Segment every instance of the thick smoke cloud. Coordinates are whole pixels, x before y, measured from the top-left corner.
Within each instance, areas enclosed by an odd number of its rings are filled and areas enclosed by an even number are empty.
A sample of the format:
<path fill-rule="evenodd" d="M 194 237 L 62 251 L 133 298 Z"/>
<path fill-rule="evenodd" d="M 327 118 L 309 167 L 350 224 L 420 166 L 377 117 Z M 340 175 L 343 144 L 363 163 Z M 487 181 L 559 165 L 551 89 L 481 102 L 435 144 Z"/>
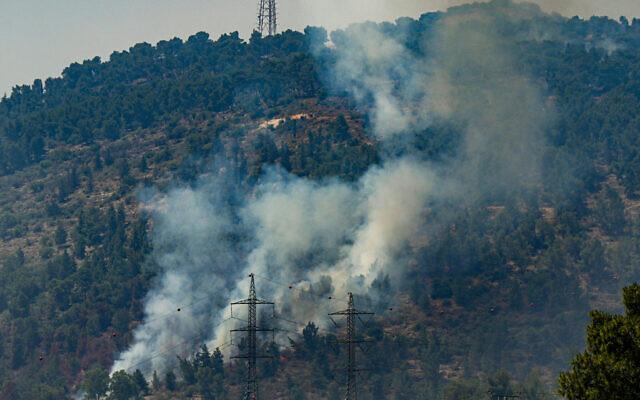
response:
<path fill-rule="evenodd" d="M 470 186 L 474 186 L 472 193 L 497 189 L 504 190 L 535 186 L 539 181 L 540 164 L 544 151 L 544 132 L 553 123 L 553 114 L 545 103 L 541 88 L 528 77 L 519 72 L 512 41 L 499 34 L 497 18 L 528 19 L 540 12 L 535 8 L 514 8 L 506 1 L 504 7 L 476 8 L 471 12 L 467 9 L 452 9 L 448 17 L 438 22 L 432 32 L 425 33 L 425 39 L 416 50 L 403 45 L 408 36 L 415 35 L 410 24 L 405 24 L 405 34 L 395 38 L 386 34 L 383 26 L 372 24 L 355 25 L 343 31 L 333 32 L 332 37 L 338 57 L 334 75 L 339 78 L 338 85 L 346 88 L 365 108 L 369 108 L 374 133 L 383 143 L 397 140 L 397 136 L 412 136 L 438 121 L 452 121 L 464 131 L 463 146 L 449 173 L 457 183 L 464 184 L 464 192 L 468 195 Z"/>
<path fill-rule="evenodd" d="M 235 191 L 227 182 L 226 176 L 222 173 L 215 177 L 203 176 L 195 189 L 176 189 L 163 196 L 145 193 L 140 206 L 153 213 L 155 227 L 153 238 L 154 246 L 153 263 L 159 267 L 159 277 L 154 289 L 147 296 L 145 307 L 145 322 L 134 332 L 134 344 L 118 358 L 113 367 L 114 371 L 135 367 L 145 371 L 161 370 L 169 362 L 174 362 L 177 354 L 187 354 L 211 336 L 215 324 L 220 323 L 220 311 L 227 302 L 226 289 L 238 279 L 236 266 L 242 252 L 240 246 L 234 239 L 241 234 L 233 206 Z"/>
<path fill-rule="evenodd" d="M 177 189 L 149 203 L 156 211 L 154 258 L 161 269 L 157 288 L 148 295 L 145 321 L 136 331 L 133 346 L 123 354 L 112 369 L 131 368 L 164 349 L 172 350 L 141 367 L 147 372 L 170 365 L 176 354 L 186 354 L 194 349 L 193 331 L 201 334 L 196 340 L 208 340 L 218 345 L 224 342 L 229 326 L 217 324 L 228 314 L 227 302 L 247 296 L 246 274 L 257 273 L 260 295 L 277 301 L 280 313 L 294 320 L 324 323 L 327 310 L 318 306 L 320 298 L 342 297 L 349 291 L 366 296 L 378 278 L 388 279 L 393 287 L 403 282 L 407 263 L 405 255 L 413 239 L 428 232 L 432 207 L 440 202 L 470 202 L 498 192 L 517 192 L 534 188 L 539 182 L 540 163 L 544 154 L 544 132 L 553 121 L 540 88 L 532 80 L 520 73 L 509 41 L 497 34 L 494 13 L 466 10 L 439 21 L 411 47 L 406 39 L 416 34 L 407 23 L 405 34 L 393 36 L 382 25 L 362 24 L 332 34 L 331 56 L 336 58 L 335 68 L 327 72 L 329 81 L 349 92 L 370 116 L 373 136 L 383 145 L 406 142 L 438 121 L 450 121 L 462 135 L 457 153 L 448 160 L 434 165 L 410 146 L 395 147 L 394 152 L 384 152 L 381 164 L 373 167 L 354 184 L 333 180 L 316 182 L 292 176 L 278 169 L 271 169 L 252 192 L 237 196 L 233 188 L 216 174 L 203 177 L 194 189 Z M 177 305 L 196 302 L 187 312 L 171 313 Z M 209 296 L 199 304 L 200 296 Z M 173 347 L 182 341 L 188 345 Z"/>
<path fill-rule="evenodd" d="M 462 153 L 455 170 L 456 178 L 463 184 L 465 193 L 482 194 L 487 191 L 510 191 L 535 187 L 540 181 L 541 162 L 545 149 L 544 134 L 553 124 L 553 111 L 546 102 L 540 87 L 528 77 L 520 73 L 512 43 L 497 32 L 496 17 L 488 10 L 483 13 L 453 15 L 443 21 L 437 33 L 436 63 L 449 78 L 449 106 L 452 111 L 451 118 L 465 126 L 465 132 Z M 506 6 L 504 15 L 513 15 Z M 526 18 L 525 14 L 517 18 Z"/>
<path fill-rule="evenodd" d="M 542 7 L 546 11 L 559 13 L 563 15 L 570 16 L 578 15 L 587 18 L 593 15 L 603 16 L 604 15 L 614 18 L 621 16 L 636 17 L 640 16 L 640 4 L 634 0 L 620 0 L 609 2 L 597 0 L 564 0 L 560 1 L 554 0 L 536 0 L 534 2 Z"/>
<path fill-rule="evenodd" d="M 473 2 L 486 2 L 490 0 L 478 0 L 474 1 L 462 0 L 326 0 L 322 1 L 310 0 L 283 0 L 279 3 L 283 11 L 282 20 L 288 26 L 296 26 L 300 23 L 325 26 L 333 28 L 343 27 L 351 23 L 368 20 L 375 21 L 393 20 L 399 16 L 411 16 L 416 17 L 427 11 L 444 10 L 450 7 Z M 518 3 L 528 2 L 537 4 L 547 12 L 553 12 L 570 17 L 577 15 L 587 18 L 593 15 L 606 15 L 615 18 L 624 15 L 631 17 L 640 17 L 640 4 L 635 0 L 618 0 L 614 1 L 592 0 L 527 0 Z"/>
<path fill-rule="evenodd" d="M 428 125 L 429 111 L 446 112 L 448 108 L 448 94 L 435 73 L 429 73 L 429 62 L 412 53 L 396 38 L 390 37 L 381 30 L 379 25 L 370 23 L 353 26 L 343 31 L 337 31 L 332 34 L 331 39 L 336 48 L 337 58 L 334 74 L 338 87 L 346 87 L 357 101 L 371 105 L 371 117 L 375 135 L 382 141 L 391 139 L 396 135 L 414 132 L 418 128 Z"/>

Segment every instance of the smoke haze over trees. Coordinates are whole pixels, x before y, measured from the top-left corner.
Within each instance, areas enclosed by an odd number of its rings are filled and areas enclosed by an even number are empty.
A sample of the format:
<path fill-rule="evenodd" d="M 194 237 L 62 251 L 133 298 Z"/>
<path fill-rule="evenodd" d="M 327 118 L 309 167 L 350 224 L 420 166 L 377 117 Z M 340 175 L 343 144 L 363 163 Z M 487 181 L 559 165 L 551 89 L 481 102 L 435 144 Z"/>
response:
<path fill-rule="evenodd" d="M 470 200 L 469 206 L 477 207 L 476 199 L 504 200 L 538 184 L 546 131 L 550 119 L 540 90 L 526 75 L 516 72 L 512 38 L 501 38 L 495 28 L 495 15 L 481 9 L 472 13 L 453 11 L 423 32 L 413 30 L 411 24 L 397 26 L 395 31 L 385 32 L 379 25 L 363 24 L 332 34 L 333 50 L 327 50 L 321 40 L 316 45 L 320 60 L 334 66 L 322 77 L 337 90 L 348 90 L 368 113 L 372 131 L 383 149 L 390 145 L 390 153 L 383 151 L 381 162 L 369 170 L 356 184 L 332 181 L 315 184 L 275 172 L 261 178 L 256 197 L 238 214 L 251 216 L 238 227 L 228 218 L 219 222 L 230 202 L 227 198 L 217 199 L 216 193 L 228 193 L 230 189 L 206 178 L 202 188 L 172 194 L 160 200 L 169 206 L 161 214 L 176 221 L 157 225 L 156 234 L 170 237 L 171 249 L 179 254 L 164 255 L 165 244 L 155 245 L 162 259 L 174 259 L 162 281 L 162 289 L 151 297 L 147 316 L 157 327 L 142 326 L 136 333 L 139 339 L 113 370 L 128 368 L 173 343 L 190 337 L 198 325 L 221 321 L 226 310 L 219 305 L 246 295 L 244 278 L 251 272 L 295 285 L 303 294 L 293 300 L 286 290 L 268 295 L 287 307 L 286 318 L 323 321 L 307 291 L 342 299 L 349 290 L 366 296 L 376 279 L 390 279 L 395 288 L 405 280 L 407 260 L 400 257 L 415 237 L 439 229 L 426 214 L 443 212 L 431 203 Z M 406 142 L 437 124 L 456 124 L 461 148 L 451 159 L 433 166 Z M 192 293 L 201 296 L 210 290 L 212 299 L 219 298 L 217 319 L 215 313 L 181 313 L 178 321 L 156 318 L 170 311 L 173 304 L 191 303 L 183 297 Z M 249 243 L 247 260 L 226 248 L 239 246 L 223 239 L 235 232 L 245 232 L 258 243 Z M 211 339 L 223 344 L 227 326 L 220 327 Z M 220 270 L 213 266 L 231 252 L 232 256 Z M 422 36 L 422 40 L 407 45 L 406 40 Z M 374 297 L 388 297 L 390 293 L 376 293 Z M 206 243 L 221 244 L 217 249 Z"/>
<path fill-rule="evenodd" d="M 235 395 L 243 378 L 240 366 L 227 360 L 239 349 L 226 334 L 238 320 L 229 320 L 228 302 L 247 296 L 246 274 L 256 272 L 260 296 L 277 300 L 277 315 L 291 322 L 270 351 L 279 356 L 260 369 L 268 397 L 318 398 L 337 396 L 341 355 L 329 345 L 336 332 L 325 317 L 352 290 L 359 305 L 379 312 L 363 334 L 376 340 L 367 362 L 373 366 L 362 387 L 364 398 L 415 398 L 416 392 L 453 400 L 492 390 L 525 391 L 529 399 L 543 398 L 584 340 L 588 308 L 619 310 L 618 291 L 638 278 L 638 122 L 640 23 L 597 18 L 587 21 L 546 14 L 534 5 L 497 1 L 378 24 L 364 23 L 330 33 L 319 27 L 244 41 L 234 32 L 212 41 L 206 33 L 134 47 L 103 62 L 97 58 L 69 66 L 60 78 L 18 87 L 0 103 L 1 224 L 3 273 L 0 279 L 0 333 L 7 339 L 0 347 L 0 398 L 60 398 L 81 392 L 96 396 L 105 391 L 105 370 L 113 372 L 107 390 L 137 396 L 148 390 L 161 395 L 206 393 L 216 399 Z"/>

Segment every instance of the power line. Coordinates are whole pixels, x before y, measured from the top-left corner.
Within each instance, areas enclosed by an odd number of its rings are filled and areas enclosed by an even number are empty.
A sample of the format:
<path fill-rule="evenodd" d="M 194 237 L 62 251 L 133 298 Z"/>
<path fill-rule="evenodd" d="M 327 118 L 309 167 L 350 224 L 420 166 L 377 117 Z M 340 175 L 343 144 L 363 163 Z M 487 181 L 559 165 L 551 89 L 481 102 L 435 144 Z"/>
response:
<path fill-rule="evenodd" d="M 357 390 L 356 381 L 357 373 L 364 370 L 356 368 L 356 361 L 355 346 L 369 341 L 363 340 L 355 340 L 355 318 L 362 314 L 373 315 L 373 313 L 360 312 L 353 308 L 353 294 L 349 292 L 349 300 L 347 301 L 343 298 L 338 298 L 331 296 L 327 297 L 319 295 L 280 281 L 257 274 L 252 274 L 252 290 L 255 295 L 255 283 L 253 278 L 257 277 L 275 285 L 301 292 L 308 296 L 312 296 L 324 300 L 334 300 L 347 303 L 355 312 L 350 329 L 348 313 L 349 309 L 329 315 L 347 315 L 347 339 L 339 340 L 339 343 L 349 345 L 349 366 L 347 370 L 347 399 L 357 399 Z M 193 341 L 197 336 L 184 340 L 162 351 L 157 352 L 124 369 L 129 372 L 146 363 L 170 353 L 182 346 Z M 177 307 L 175 311 L 166 313 L 144 322 L 148 324 L 171 316 L 210 298 L 210 296 L 205 296 L 200 298 L 196 298 L 186 305 Z M 297 326 L 301 328 L 305 327 L 307 323 L 282 317 L 275 314 L 274 303 L 261 301 L 256 299 L 256 304 L 268 304 L 274 307 L 273 318 L 281 320 Z M 516 395 L 492 394 L 492 400 L 514 400 L 521 397 Z M 233 315 L 233 309 L 231 316 L 214 325 L 215 328 L 233 319 L 250 324 L 251 319 L 245 320 Z M 301 335 L 301 332 L 282 329 L 263 329 L 257 328 L 255 332 L 264 331 L 272 332 L 281 331 Z M 232 339 L 221 344 L 216 348 L 223 350 L 234 344 Z M 249 397 L 245 395 L 244 399 L 257 399 L 257 379 L 253 379 L 252 387 L 256 388 L 256 396 Z M 545 395 L 560 398 L 557 394 L 546 392 L 538 392 L 537 395 Z M 317 327 L 317 329 L 333 336 L 332 331 Z M 231 330 L 233 332 L 248 332 L 248 328 Z M 234 303 L 230 305 L 247 304 L 248 299 Z M 427 343 L 414 343 L 410 346 L 421 347 Z M 249 362 L 253 367 L 254 374 L 247 374 L 255 376 L 255 362 Z M 256 356 L 256 358 L 271 358 L 271 356 Z M 416 368 L 401 368 L 398 370 L 412 370 Z M 231 358 L 247 358 L 246 355 Z M 393 312 L 393 307 L 388 309 Z M 253 349 L 258 349 L 256 344 Z M 250 386 L 248 381 L 247 387 Z"/>
<path fill-rule="evenodd" d="M 347 383 L 346 395 L 345 400 L 357 400 L 357 373 L 362 370 L 357 368 L 357 357 L 356 346 L 367 341 L 365 340 L 357 339 L 356 330 L 356 319 L 361 315 L 373 315 L 372 312 L 361 311 L 356 309 L 353 300 L 353 294 L 349 293 L 349 300 L 348 307 L 346 310 L 330 313 L 329 316 L 345 316 L 347 321 L 347 334 L 346 338 L 338 341 L 338 342 L 347 346 L 348 350 Z"/>
<path fill-rule="evenodd" d="M 143 323 L 148 324 L 161 320 L 168 318 L 194 306 L 206 300 L 210 300 L 212 296 L 209 295 L 197 298 L 196 298 L 189 303 L 187 303 L 184 305 L 177 305 L 175 311 L 170 311 L 164 314 L 159 315 L 153 318 L 144 320 Z"/>
<path fill-rule="evenodd" d="M 348 297 L 324 296 L 315 294 L 296 287 L 294 284 L 289 284 L 258 274 L 254 274 L 256 278 L 262 279 L 275 285 L 280 286 L 284 288 L 287 288 L 292 291 L 296 291 L 303 294 L 315 297 L 320 300 L 328 300 L 342 302 L 345 304 L 348 304 Z"/>
<path fill-rule="evenodd" d="M 138 367 L 164 355 L 169 354 L 178 348 L 193 341 L 199 336 L 199 334 L 179 342 L 175 345 L 155 353 L 128 367 L 124 370 L 129 371 L 135 370 Z M 207 296 L 199 297 L 184 305 L 177 305 L 176 310 L 165 313 L 144 321 L 144 324 L 150 324 L 176 315 L 202 302 L 211 298 L 209 295 Z M 302 292 L 302 290 L 282 282 L 255 273 L 254 276 L 265 280 L 273 284 L 288 288 L 294 290 Z M 223 320 L 212 327 L 215 328 L 233 319 L 244 322 L 249 322 L 234 315 L 232 312 L 231 316 Z M 274 318 L 275 318 L 304 327 L 306 324 L 296 321 L 288 320 L 281 317 L 276 317 L 274 311 Z M 220 347 L 221 350 L 233 344 L 233 340 L 224 343 Z M 345 301 L 344 299 L 329 296 L 328 300 Z M 325 299 L 325 297 L 304 292 L 315 297 Z M 327 333 L 331 334 L 330 331 L 318 328 Z M 241 303 L 233 303 L 232 306 L 235 304 Z"/>
<path fill-rule="evenodd" d="M 275 315 L 274 318 L 291 324 L 299 327 L 302 328 L 306 327 L 308 324 L 308 322 L 306 323 L 299 321 L 289 319 L 279 316 Z M 322 328 L 316 325 L 316 329 L 329 335 L 333 335 L 335 333 L 333 332 Z M 295 333 L 299 335 L 303 335 L 301 333 L 296 331 Z"/>
<path fill-rule="evenodd" d="M 234 359 L 247 359 L 247 375 L 245 391 L 243 396 L 243 400 L 258 400 L 258 381 L 256 364 L 257 358 L 273 358 L 269 355 L 257 355 L 257 332 L 270 332 L 275 335 L 274 330 L 260 327 L 257 326 L 257 305 L 271 305 L 275 313 L 275 306 L 273 302 L 259 299 L 257 297 L 255 286 L 254 274 L 250 274 L 250 285 L 249 298 L 231 303 L 231 315 L 233 318 L 233 305 L 247 305 L 248 309 L 248 323 L 246 327 L 231 330 L 231 333 L 238 332 L 246 332 L 246 336 L 248 348 L 246 353 L 231 357 Z"/>
<path fill-rule="evenodd" d="M 178 348 L 186 344 L 191 343 L 198 339 L 200 333 L 189 338 L 183 340 L 174 345 L 169 347 L 164 350 L 154 353 L 148 357 L 126 368 L 125 371 L 133 371 L 138 367 L 147 363 L 157 358 L 171 353 Z M 233 318 L 229 317 L 221 321 L 217 324 L 212 327 L 214 328 L 220 326 L 232 319 Z M 221 350 L 232 344 L 232 341 L 228 341 L 219 346 L 220 350 Z"/>

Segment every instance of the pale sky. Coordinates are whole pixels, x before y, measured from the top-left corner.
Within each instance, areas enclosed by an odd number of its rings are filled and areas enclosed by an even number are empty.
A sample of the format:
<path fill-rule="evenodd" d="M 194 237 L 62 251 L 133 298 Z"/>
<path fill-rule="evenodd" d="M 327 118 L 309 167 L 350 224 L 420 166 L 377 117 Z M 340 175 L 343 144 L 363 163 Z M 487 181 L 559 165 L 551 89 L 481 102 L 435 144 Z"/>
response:
<path fill-rule="evenodd" d="M 34 79 L 60 75 L 61 71 L 72 62 L 79 62 L 97 55 L 106 60 L 113 51 L 127 49 L 136 43 L 144 41 L 154 44 L 160 40 L 176 37 L 185 38 L 198 31 L 208 31 L 214 39 L 223 33 L 238 30 L 245 39 L 255 26 L 257 0 L 0 0 L 0 95 L 10 92 L 11 87 L 17 84 L 32 83 Z M 308 25 L 321 25 L 330 30 L 364 20 L 392 20 L 401 16 L 417 17 L 424 12 L 447 8 L 451 5 L 466 2 L 462 0 L 279 0 L 280 29 L 301 29 Z M 569 15 L 608 15 L 616 18 L 622 15 L 640 17 L 640 0 L 537 0 L 543 7 Z"/>

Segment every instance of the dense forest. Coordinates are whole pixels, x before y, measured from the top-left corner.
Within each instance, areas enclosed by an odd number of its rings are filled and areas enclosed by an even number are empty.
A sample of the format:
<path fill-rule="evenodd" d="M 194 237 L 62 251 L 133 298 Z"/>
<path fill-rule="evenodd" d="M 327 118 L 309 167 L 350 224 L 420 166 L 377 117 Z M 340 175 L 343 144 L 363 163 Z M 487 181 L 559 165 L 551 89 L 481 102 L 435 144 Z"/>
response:
<path fill-rule="evenodd" d="M 115 358 L 131 344 L 134 329 L 143 321 L 144 299 L 157 277 L 152 252 L 153 216 L 138 205 L 141 188 L 153 186 L 159 190 L 192 185 L 221 158 L 233 169 L 237 185 L 250 192 L 270 164 L 314 181 L 334 178 L 354 182 L 371 166 L 379 164 L 386 149 L 370 132 L 369 106 L 330 82 L 327 72 L 337 60 L 325 29 L 308 27 L 304 32 L 287 31 L 268 38 L 255 33 L 246 41 L 233 32 L 213 40 L 203 31 L 188 38 L 137 44 L 126 51 L 68 66 L 59 77 L 15 87 L 0 102 L 0 399 L 63 399 L 82 394 L 90 398 L 131 399 L 153 394 L 157 399 L 186 398 L 198 394 L 207 399 L 236 398 L 244 383 L 242 364 L 196 342 L 189 357 L 179 359 L 175 369 L 155 372 L 149 380 L 138 369 L 107 374 Z M 447 12 L 465 14 L 481 8 L 500 10 L 500 33 L 515 39 L 517 68 L 544 87 L 555 114 L 553 128 L 545 132 L 548 144 L 541 183 L 532 193 L 494 193 L 471 204 L 447 204 L 447 228 L 411 250 L 407 283 L 392 300 L 394 312 L 371 319 L 362 333 L 373 342 L 365 357 L 370 370 L 362 374 L 361 399 L 478 399 L 490 392 L 519 393 L 526 399 L 548 399 L 556 389 L 557 376 L 584 347 L 590 308 L 621 312 L 621 289 L 640 279 L 640 47 L 640 20 L 582 19 L 548 15 L 527 6 L 497 0 L 485 5 L 462 6 Z M 318 328 L 320 320 L 288 325 L 289 342 L 267 349 L 277 356 L 259 366 L 264 398 L 311 399 L 336 398 L 342 391 L 344 350 L 334 346 L 336 332 Z M 418 133 L 412 145 L 426 161 L 438 162 L 459 151 L 459 126 L 442 122 Z M 417 44 L 447 13 L 439 12 L 377 25 L 418 53 L 430 51 Z M 516 11 L 528 17 L 510 19 Z"/>

